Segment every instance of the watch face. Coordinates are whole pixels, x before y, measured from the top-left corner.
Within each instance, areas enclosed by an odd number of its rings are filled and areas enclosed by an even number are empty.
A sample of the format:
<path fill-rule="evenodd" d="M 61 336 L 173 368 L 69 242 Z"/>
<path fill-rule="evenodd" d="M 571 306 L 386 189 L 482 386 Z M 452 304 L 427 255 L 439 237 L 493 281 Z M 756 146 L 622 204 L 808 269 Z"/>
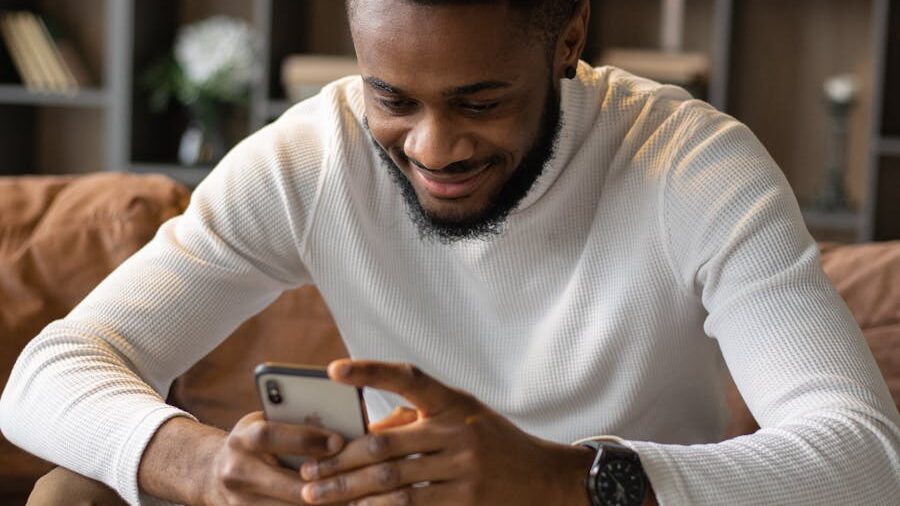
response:
<path fill-rule="evenodd" d="M 642 469 L 638 462 L 626 460 L 612 460 L 604 465 L 596 475 L 596 482 L 597 490 L 605 505 L 614 506 L 640 506 L 643 502 L 646 486 L 644 481 Z"/>

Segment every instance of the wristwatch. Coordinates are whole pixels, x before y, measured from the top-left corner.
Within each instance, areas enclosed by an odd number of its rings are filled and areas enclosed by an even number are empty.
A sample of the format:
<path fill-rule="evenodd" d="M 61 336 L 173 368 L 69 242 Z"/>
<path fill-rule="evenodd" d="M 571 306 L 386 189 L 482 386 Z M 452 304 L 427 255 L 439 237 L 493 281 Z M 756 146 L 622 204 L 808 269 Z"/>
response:
<path fill-rule="evenodd" d="M 586 479 L 586 487 L 589 500 L 592 506 L 641 506 L 644 502 L 647 491 L 648 481 L 637 454 L 631 449 L 621 445 L 605 441 L 587 441 L 580 444 L 595 451 L 596 455 L 594 461 Z"/>

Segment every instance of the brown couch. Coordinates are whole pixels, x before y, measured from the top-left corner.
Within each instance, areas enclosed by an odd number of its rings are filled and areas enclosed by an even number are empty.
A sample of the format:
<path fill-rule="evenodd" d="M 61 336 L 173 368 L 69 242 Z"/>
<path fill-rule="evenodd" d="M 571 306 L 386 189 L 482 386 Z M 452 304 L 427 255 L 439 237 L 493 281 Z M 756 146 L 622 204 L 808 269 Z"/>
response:
<path fill-rule="evenodd" d="M 24 345 L 49 322 L 65 314 L 112 269 L 149 240 L 160 223 L 182 212 L 190 196 L 185 188 L 164 177 L 106 173 L 86 176 L 0 178 L 0 388 L 4 387 L 11 367 Z M 326 307 L 313 287 L 288 291 L 267 309 L 244 324 L 217 349 L 175 382 L 168 400 L 196 414 L 201 420 L 227 429 L 241 416 L 258 408 L 253 388 L 252 368 L 264 360 L 323 364 L 346 353 Z M 897 402 L 900 406 L 900 242 L 851 246 L 823 246 L 823 266 L 861 324 Z M 51 466 L 17 449 L 0 437 L 0 504 L 22 504 L 37 477 L 49 470 Z M 755 431 L 755 424 L 736 392 L 732 389 L 732 420 L 728 436 Z"/>

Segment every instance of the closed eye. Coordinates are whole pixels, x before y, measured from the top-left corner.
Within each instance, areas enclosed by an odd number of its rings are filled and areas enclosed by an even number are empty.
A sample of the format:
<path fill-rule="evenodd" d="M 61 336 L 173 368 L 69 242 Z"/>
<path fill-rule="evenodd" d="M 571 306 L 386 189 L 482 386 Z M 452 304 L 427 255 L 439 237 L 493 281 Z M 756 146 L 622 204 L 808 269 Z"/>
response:
<path fill-rule="evenodd" d="M 407 112 L 415 106 L 415 102 L 409 99 L 395 98 L 378 98 L 377 100 L 380 105 L 392 113 L 400 113 Z"/>
<path fill-rule="evenodd" d="M 483 113 L 494 109 L 500 104 L 497 102 L 487 102 L 483 103 L 466 103 L 460 104 L 461 108 L 471 112 L 478 113 Z"/>

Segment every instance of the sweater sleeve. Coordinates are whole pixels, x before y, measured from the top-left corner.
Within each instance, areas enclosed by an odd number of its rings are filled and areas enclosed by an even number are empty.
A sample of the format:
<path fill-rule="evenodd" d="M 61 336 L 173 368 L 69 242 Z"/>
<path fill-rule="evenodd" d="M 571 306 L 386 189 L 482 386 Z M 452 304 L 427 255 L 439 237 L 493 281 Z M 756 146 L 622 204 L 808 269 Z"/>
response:
<path fill-rule="evenodd" d="M 633 441 L 627 442 L 639 455 L 661 504 L 810 504 L 847 504 L 894 505 L 900 503 L 900 417 L 860 329 L 820 267 L 818 249 L 806 229 L 789 184 L 761 144 L 745 126 L 708 108 L 698 111 L 692 134 L 675 156 L 660 201 L 661 222 L 674 272 L 689 297 L 698 297 L 707 311 L 703 329 L 718 342 L 726 363 L 744 399 L 761 427 L 757 433 L 714 444 L 683 446 Z"/>
<path fill-rule="evenodd" d="M 170 383 L 228 336 L 241 322 L 263 309 L 285 289 L 310 281 L 300 257 L 303 236 L 314 207 L 323 142 L 314 136 L 311 123 L 298 118 L 304 113 L 292 111 L 281 122 L 259 131 L 232 150 L 195 192 L 186 213 L 165 223 L 152 240 L 105 279 L 65 318 L 51 324 L 26 346 L 15 365 L 0 402 L 0 426 L 6 438 L 31 453 L 111 486 L 131 504 L 155 502 L 138 491 L 137 471 L 143 451 L 158 427 L 172 416 L 190 416 L 164 402 Z"/>

